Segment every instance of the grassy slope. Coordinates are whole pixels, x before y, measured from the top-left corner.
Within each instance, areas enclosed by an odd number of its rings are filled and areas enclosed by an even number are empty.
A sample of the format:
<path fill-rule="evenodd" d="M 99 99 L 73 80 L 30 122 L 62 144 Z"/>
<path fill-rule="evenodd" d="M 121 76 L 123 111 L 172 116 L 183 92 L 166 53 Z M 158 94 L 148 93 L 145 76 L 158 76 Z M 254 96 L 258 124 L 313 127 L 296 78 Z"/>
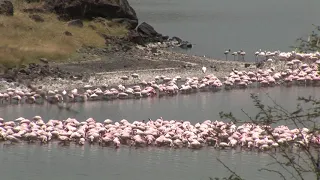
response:
<path fill-rule="evenodd" d="M 65 22 L 58 21 L 56 14 L 38 14 L 44 18 L 45 22 L 36 22 L 29 18 L 29 14 L 22 12 L 22 9 L 31 6 L 40 6 L 40 4 L 27 4 L 17 0 L 14 3 L 15 11 L 13 17 L 0 16 L 0 66 L 10 67 L 15 65 L 23 59 L 24 64 L 34 62 L 38 62 L 40 57 L 44 57 L 51 61 L 65 61 L 74 55 L 77 49 L 86 46 L 100 47 L 105 46 L 105 40 L 96 32 L 101 32 L 108 35 L 112 35 L 121 36 L 126 34 L 127 30 L 122 26 L 107 21 L 105 24 L 92 22 L 84 22 L 84 28 L 68 27 Z M 72 36 L 67 36 L 63 33 L 66 31 L 72 32 Z M 95 26 L 96 31 L 89 27 L 90 23 Z"/>

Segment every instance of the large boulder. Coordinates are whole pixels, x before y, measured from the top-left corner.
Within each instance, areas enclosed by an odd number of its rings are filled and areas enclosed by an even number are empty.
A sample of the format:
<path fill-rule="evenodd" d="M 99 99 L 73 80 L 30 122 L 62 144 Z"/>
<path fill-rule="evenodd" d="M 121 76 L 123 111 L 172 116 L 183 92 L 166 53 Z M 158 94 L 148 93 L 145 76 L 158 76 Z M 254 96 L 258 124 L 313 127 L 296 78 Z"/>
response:
<path fill-rule="evenodd" d="M 129 31 L 128 36 L 129 41 L 130 41 L 136 44 L 143 45 L 146 43 L 144 38 L 135 30 L 131 30 L 133 31 Z"/>
<path fill-rule="evenodd" d="M 137 32 L 143 36 L 149 37 L 153 37 L 160 36 L 160 34 L 149 24 L 145 22 L 141 23 L 137 28 Z"/>
<path fill-rule="evenodd" d="M 0 0 L 0 15 L 13 16 L 14 10 L 14 8 L 12 2 L 8 0 Z"/>
<path fill-rule="evenodd" d="M 151 25 L 145 22 L 142 22 L 137 28 L 136 33 L 132 33 L 130 34 L 132 42 L 139 41 L 139 42 L 143 41 L 143 43 L 156 42 L 162 42 L 167 40 L 168 38 L 168 36 L 164 36 L 156 31 Z M 141 44 L 140 42 L 139 44 Z"/>
<path fill-rule="evenodd" d="M 72 20 L 68 22 L 68 26 L 72 26 L 82 28 L 84 25 L 82 20 L 78 19 L 74 20 Z"/>
<path fill-rule="evenodd" d="M 69 1 L 63 0 L 45 0 L 45 8 L 58 14 L 62 16 L 67 16 L 71 19 L 92 19 L 96 17 L 102 17 L 108 19 L 120 18 L 125 19 L 129 20 L 124 22 L 130 22 L 130 28 L 134 29 L 138 23 L 138 19 L 135 11 L 130 5 L 127 0 L 67 0 Z"/>

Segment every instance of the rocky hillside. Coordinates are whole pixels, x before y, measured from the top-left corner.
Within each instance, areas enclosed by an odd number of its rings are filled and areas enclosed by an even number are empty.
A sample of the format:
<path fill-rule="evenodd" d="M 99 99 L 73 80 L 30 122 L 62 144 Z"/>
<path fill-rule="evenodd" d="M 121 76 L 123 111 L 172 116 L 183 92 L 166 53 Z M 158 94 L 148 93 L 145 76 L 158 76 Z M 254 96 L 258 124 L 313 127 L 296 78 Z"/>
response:
<path fill-rule="evenodd" d="M 129 30 L 136 28 L 138 21 L 135 12 L 126 0 L 121 0 L 117 1 L 111 0 L 44 0 L 40 1 L 20 0 L 0 0 L 0 65 L 4 67 L 9 67 L 17 65 L 22 61 L 25 63 L 40 62 L 41 58 L 50 61 L 63 61 L 72 59 L 76 59 L 76 51 L 83 47 L 109 47 L 113 45 L 111 39 L 126 37 Z"/>
<path fill-rule="evenodd" d="M 147 53 L 157 54 L 157 49 L 163 45 L 174 44 L 183 48 L 189 48 L 193 45 L 176 37 L 170 38 L 159 33 L 148 23 L 143 22 L 138 26 L 138 19 L 135 12 L 126 0 L 43 0 L 39 1 L 35 0 L 0 0 L 0 77 L 13 80 L 20 74 L 24 75 L 22 79 L 29 77 L 33 79 L 40 76 L 69 77 L 72 70 L 63 72 L 58 69 L 53 69 L 50 67 L 57 66 L 63 67 L 67 64 L 79 63 L 85 61 L 94 63 L 99 59 L 103 59 L 104 66 L 97 65 L 96 69 L 102 69 L 110 71 L 122 68 L 126 69 L 136 67 L 144 67 L 141 58 L 131 55 L 136 52 L 139 57 L 139 52 L 130 50 L 138 44 L 143 46 L 151 42 L 157 42 L 152 45 L 145 48 L 141 46 L 137 49 L 146 49 Z M 149 67 L 158 67 L 159 62 L 148 61 Z M 52 62 L 62 62 L 52 66 Z M 124 58 L 126 56 L 131 58 Z"/>

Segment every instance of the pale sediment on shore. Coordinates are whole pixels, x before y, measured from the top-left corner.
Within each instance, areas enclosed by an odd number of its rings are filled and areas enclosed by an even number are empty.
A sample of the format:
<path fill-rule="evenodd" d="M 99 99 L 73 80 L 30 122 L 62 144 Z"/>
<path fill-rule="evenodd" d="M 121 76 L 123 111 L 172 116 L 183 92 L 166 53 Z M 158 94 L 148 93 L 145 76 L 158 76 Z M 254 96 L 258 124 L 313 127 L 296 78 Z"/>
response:
<path fill-rule="evenodd" d="M 172 67 L 157 69 L 149 69 L 137 70 L 123 71 L 101 72 L 92 74 L 86 78 L 79 80 L 64 79 L 48 77 L 40 79 L 36 79 L 31 83 L 37 87 L 41 86 L 45 90 L 68 90 L 76 88 L 82 88 L 86 85 L 97 86 L 95 87 L 106 86 L 116 86 L 120 84 L 128 85 L 137 83 L 143 80 L 147 81 L 152 81 L 157 76 L 164 76 L 172 78 L 179 76 L 183 79 L 190 77 L 202 77 L 209 74 L 213 74 L 222 80 L 223 77 L 228 76 L 232 69 L 243 70 L 249 71 L 257 67 L 251 62 L 249 67 L 245 68 L 245 63 L 249 62 L 229 61 L 217 60 L 198 56 L 194 56 L 175 52 L 161 50 L 155 55 L 142 50 L 135 50 L 131 56 L 125 55 L 128 60 L 131 58 L 138 58 L 153 61 L 170 61 L 183 62 L 181 63 L 191 66 L 185 67 Z M 11 83 L 3 82 L 0 87 L 0 92 L 8 88 L 17 88 L 17 83 Z M 130 75 L 136 72 L 139 76 L 139 79 L 133 79 Z M 123 76 L 128 76 L 130 80 L 124 81 L 120 78 Z M 201 71 L 202 66 L 206 66 L 207 70 L 205 74 Z M 20 85 L 20 89 L 26 89 L 26 86 Z"/>
<path fill-rule="evenodd" d="M 143 80 L 147 81 L 152 81 L 157 76 L 161 76 L 161 75 L 172 78 L 179 76 L 183 79 L 190 77 L 202 77 L 205 75 L 199 70 L 189 69 L 185 70 L 183 69 L 169 68 L 164 69 L 154 69 L 143 71 L 120 71 L 116 72 L 100 73 L 93 76 L 89 77 L 87 81 L 78 80 L 74 81 L 65 79 L 54 80 L 50 77 L 40 81 L 33 83 L 37 86 L 41 85 L 46 89 L 66 89 L 81 88 L 86 85 L 97 86 L 113 86 L 121 84 L 126 85 L 130 84 L 134 84 L 142 81 Z M 229 73 L 222 71 L 213 73 L 215 75 L 221 77 Z M 130 75 L 133 73 L 139 73 L 139 79 L 133 79 Z M 129 79 L 130 80 L 124 81 L 119 78 L 122 76 L 129 76 Z M 209 72 L 205 74 L 211 74 Z"/>
<path fill-rule="evenodd" d="M 131 84 L 135 84 L 143 80 L 148 82 L 153 80 L 157 76 L 165 76 L 170 78 L 174 78 L 179 75 L 183 79 L 190 77 L 202 77 L 209 74 L 213 74 L 219 78 L 222 78 L 230 73 L 233 68 L 236 68 L 240 70 L 244 70 L 244 62 L 221 61 L 210 59 L 203 59 L 203 57 L 198 57 L 194 56 L 191 58 L 197 61 L 204 61 L 203 64 L 204 65 L 209 63 L 216 67 L 214 68 L 207 67 L 207 72 L 204 74 L 201 70 L 202 65 L 194 63 L 191 68 L 174 68 L 150 69 L 141 70 L 123 71 L 105 72 L 97 73 L 83 80 L 58 79 L 54 80 L 53 78 L 49 77 L 33 82 L 34 86 L 41 86 L 45 89 L 55 90 L 53 89 L 62 90 L 67 89 L 82 88 L 86 85 L 97 86 L 116 86 L 120 84 L 128 85 Z M 139 79 L 133 79 L 130 75 L 136 73 L 139 75 Z M 187 55 L 176 53 L 171 60 L 175 60 L 174 57 L 181 56 L 185 57 Z M 128 76 L 130 80 L 124 81 L 120 78 L 123 76 Z M 159 60 L 159 58 L 165 58 L 163 57 L 151 58 L 154 60 Z M 188 59 L 185 61 L 191 63 Z M 149 58 L 148 56 L 143 58 Z"/>

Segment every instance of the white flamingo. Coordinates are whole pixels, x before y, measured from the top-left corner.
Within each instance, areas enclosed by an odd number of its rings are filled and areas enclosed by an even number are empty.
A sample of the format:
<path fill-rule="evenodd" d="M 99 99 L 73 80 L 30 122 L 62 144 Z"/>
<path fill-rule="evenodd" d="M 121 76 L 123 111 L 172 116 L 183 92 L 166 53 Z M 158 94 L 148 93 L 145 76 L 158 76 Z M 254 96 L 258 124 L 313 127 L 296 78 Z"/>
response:
<path fill-rule="evenodd" d="M 207 69 L 204 65 L 202 68 L 202 72 L 205 74 Z"/>
<path fill-rule="evenodd" d="M 231 49 L 228 50 L 224 52 L 224 53 L 226 57 L 226 62 L 228 59 L 228 55 L 231 51 Z"/>

